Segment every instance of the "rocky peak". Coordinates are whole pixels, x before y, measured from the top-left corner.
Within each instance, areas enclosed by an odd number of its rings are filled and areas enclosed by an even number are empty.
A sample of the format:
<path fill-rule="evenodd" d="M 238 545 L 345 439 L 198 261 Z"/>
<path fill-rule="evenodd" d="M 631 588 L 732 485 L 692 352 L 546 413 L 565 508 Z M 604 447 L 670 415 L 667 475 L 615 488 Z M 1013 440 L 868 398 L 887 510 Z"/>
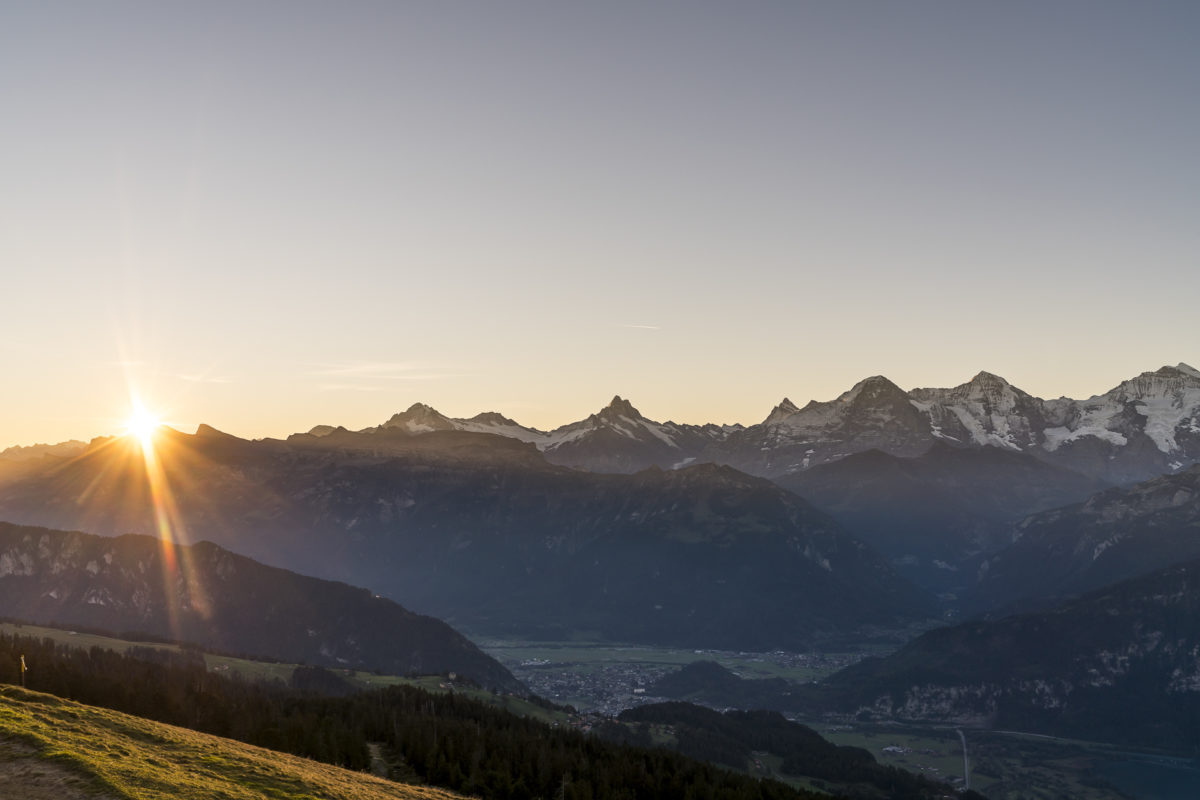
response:
<path fill-rule="evenodd" d="M 1004 388 L 1010 386 L 1009 382 L 1001 376 L 985 371 L 981 371 L 969 381 L 969 385 L 990 388 Z"/>
<path fill-rule="evenodd" d="M 321 424 L 315 426 L 306 433 L 311 436 L 319 438 L 330 435 L 339 430 L 346 430 L 338 426 L 333 426 Z"/>
<path fill-rule="evenodd" d="M 499 426 L 517 426 L 518 423 L 496 412 L 482 412 L 471 418 L 468 421 L 473 423 L 486 425 Z"/>
<path fill-rule="evenodd" d="M 781 421 L 786 418 L 799 412 L 800 410 L 789 398 L 785 397 L 772 411 L 765 420 L 763 424 L 770 425 Z"/>
<path fill-rule="evenodd" d="M 853 407 L 876 407 L 890 405 L 898 402 L 907 404 L 908 400 L 906 393 L 895 384 L 884 376 L 877 375 L 862 380 L 839 398 L 840 403 L 848 403 Z"/>
<path fill-rule="evenodd" d="M 452 421 L 428 405 L 421 403 L 414 403 L 405 411 L 394 415 L 379 428 L 384 429 L 399 429 L 415 433 L 436 430 L 452 430 L 456 427 Z"/>
<path fill-rule="evenodd" d="M 1118 401 L 1126 402 L 1151 397 L 1164 397 L 1170 395 L 1177 395 L 1189 389 L 1200 389 L 1200 373 L 1184 363 L 1177 367 L 1165 366 L 1155 371 L 1143 373 L 1120 384 L 1106 395 Z"/>
<path fill-rule="evenodd" d="M 602 418 L 614 418 L 620 416 L 624 416 L 634 420 L 643 418 L 640 413 L 629 401 L 622 398 L 618 395 L 615 395 L 608 405 L 599 412 L 598 416 Z"/>
<path fill-rule="evenodd" d="M 238 439 L 240 438 L 219 430 L 207 424 L 202 423 L 198 425 L 195 435 L 197 437 L 219 439 Z"/>
<path fill-rule="evenodd" d="M 433 415 L 442 416 L 435 409 L 428 405 L 423 403 L 418 402 L 412 404 L 404 413 L 408 415 Z"/>
<path fill-rule="evenodd" d="M 1006 379 L 988 372 L 980 372 L 967 383 L 953 390 L 952 395 L 957 399 L 964 399 L 983 403 L 986 408 L 996 411 L 1010 411 L 1022 400 L 1031 399 L 1028 394 L 1010 384 Z"/>

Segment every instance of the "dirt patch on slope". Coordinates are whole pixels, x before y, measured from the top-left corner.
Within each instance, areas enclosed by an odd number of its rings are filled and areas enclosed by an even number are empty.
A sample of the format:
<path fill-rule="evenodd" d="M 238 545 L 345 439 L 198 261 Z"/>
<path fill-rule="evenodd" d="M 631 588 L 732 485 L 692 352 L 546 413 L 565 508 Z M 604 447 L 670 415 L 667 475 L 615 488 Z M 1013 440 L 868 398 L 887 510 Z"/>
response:
<path fill-rule="evenodd" d="M 114 795 L 96 790 L 89 777 L 59 764 L 40 758 L 35 748 L 23 742 L 0 737 L 0 797 L 27 800 L 119 800 Z"/>

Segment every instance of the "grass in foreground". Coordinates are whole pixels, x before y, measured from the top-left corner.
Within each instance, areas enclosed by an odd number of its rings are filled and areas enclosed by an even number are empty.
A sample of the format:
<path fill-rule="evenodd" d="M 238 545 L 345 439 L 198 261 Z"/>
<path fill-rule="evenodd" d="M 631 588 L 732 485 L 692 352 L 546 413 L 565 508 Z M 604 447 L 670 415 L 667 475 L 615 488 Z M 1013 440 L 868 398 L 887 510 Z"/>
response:
<path fill-rule="evenodd" d="M 263 800 L 446 800 L 460 796 L 440 789 L 399 784 L 321 763 L 74 702 L 12 686 L 0 686 L 0 742 L 19 742 L 31 747 L 39 759 L 48 760 L 86 778 L 75 796 L 111 797 L 132 800 Z M 22 757 L 19 747 L 0 748 L 0 770 L 6 760 Z"/>

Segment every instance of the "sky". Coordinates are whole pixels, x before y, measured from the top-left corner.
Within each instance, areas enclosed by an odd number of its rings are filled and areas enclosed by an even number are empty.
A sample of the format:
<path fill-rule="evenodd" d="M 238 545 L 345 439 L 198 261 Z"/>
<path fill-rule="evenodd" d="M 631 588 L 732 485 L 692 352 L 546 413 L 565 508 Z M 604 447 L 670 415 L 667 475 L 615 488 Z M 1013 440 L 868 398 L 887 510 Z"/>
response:
<path fill-rule="evenodd" d="M 320 424 L 375 425 L 419 400 L 455 417 L 491 410 L 544 430 L 585 417 L 620 393 L 653 420 L 758 423 L 781 398 L 829 400 L 865 376 L 883 373 L 904 388 L 956 385 L 985 369 L 1040 397 L 1089 397 L 1143 371 L 1184 361 L 1200 367 L 1200 4 L 1192 2 L 475 2 L 0 2 L 0 377 L 0 447 L 119 433 L 134 397 L 171 424 L 187 430 L 202 422 L 244 437 L 282 436 Z"/>

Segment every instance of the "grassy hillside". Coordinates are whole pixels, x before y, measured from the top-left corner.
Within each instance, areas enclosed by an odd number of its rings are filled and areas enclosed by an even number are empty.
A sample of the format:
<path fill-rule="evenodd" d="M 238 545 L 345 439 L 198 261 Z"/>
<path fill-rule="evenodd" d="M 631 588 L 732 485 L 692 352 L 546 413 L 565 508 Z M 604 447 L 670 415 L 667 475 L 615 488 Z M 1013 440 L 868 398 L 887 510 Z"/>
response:
<path fill-rule="evenodd" d="M 0 622 L 0 635 L 25 636 L 49 639 L 60 645 L 85 649 L 95 647 L 126 653 L 135 648 L 181 653 L 184 649 L 176 644 L 128 640 L 95 633 L 74 631 L 14 622 Z M 217 674 L 237 676 L 249 681 L 277 681 L 288 684 L 298 664 L 259 660 L 202 652 L 208 670 Z M 531 717 L 549 723 L 566 724 L 572 716 L 567 712 L 546 706 L 515 695 L 493 693 L 467 683 L 457 682 L 452 687 L 456 693 L 522 716 Z M 409 677 L 343 669 L 335 671 L 354 687 L 365 690 L 398 685 L 405 685 L 436 693 L 449 691 L 449 685 L 444 677 L 436 675 Z"/>
<path fill-rule="evenodd" d="M 222 798 L 226 800 L 315 800 L 322 797 L 331 800 L 436 800 L 459 796 L 433 788 L 408 786 L 292 756 L 10 686 L 0 687 L 0 789 L 38 782 L 48 788 L 45 796 L 66 800 L 89 797 L 140 800 L 176 800 Z"/>

